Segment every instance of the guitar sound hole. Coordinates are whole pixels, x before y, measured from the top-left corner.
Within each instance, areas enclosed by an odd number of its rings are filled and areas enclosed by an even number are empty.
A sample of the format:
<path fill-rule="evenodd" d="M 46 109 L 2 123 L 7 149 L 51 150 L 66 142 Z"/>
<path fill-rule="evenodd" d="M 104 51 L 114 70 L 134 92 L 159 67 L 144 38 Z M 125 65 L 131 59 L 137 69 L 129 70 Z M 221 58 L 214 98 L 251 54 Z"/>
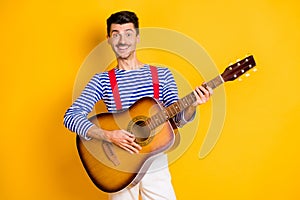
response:
<path fill-rule="evenodd" d="M 139 144 L 143 144 L 149 139 L 150 135 L 150 131 L 148 127 L 148 125 L 147 127 L 144 121 L 136 121 L 132 127 L 132 128 L 131 132 L 135 135 L 136 139 L 134 140 Z"/>

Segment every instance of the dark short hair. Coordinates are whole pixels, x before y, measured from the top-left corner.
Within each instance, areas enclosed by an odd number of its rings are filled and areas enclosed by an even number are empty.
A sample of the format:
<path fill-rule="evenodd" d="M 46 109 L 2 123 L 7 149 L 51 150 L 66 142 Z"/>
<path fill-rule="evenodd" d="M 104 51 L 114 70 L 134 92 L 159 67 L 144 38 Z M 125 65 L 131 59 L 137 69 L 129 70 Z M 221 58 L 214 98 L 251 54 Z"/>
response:
<path fill-rule="evenodd" d="M 136 28 L 137 36 L 139 33 L 139 25 L 138 18 L 134 12 L 128 11 L 120 11 L 113 14 L 108 18 L 106 22 L 107 24 L 107 35 L 110 36 L 111 26 L 111 24 L 118 24 L 133 23 L 135 30 Z"/>

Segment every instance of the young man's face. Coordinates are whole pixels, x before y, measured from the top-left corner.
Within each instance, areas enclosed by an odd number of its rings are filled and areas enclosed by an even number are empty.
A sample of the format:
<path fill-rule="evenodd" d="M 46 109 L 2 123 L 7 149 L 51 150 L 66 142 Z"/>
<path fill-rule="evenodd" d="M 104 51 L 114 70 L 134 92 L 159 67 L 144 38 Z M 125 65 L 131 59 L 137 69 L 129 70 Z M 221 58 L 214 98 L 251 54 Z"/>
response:
<path fill-rule="evenodd" d="M 110 37 L 108 37 L 108 41 L 116 55 L 119 58 L 125 59 L 130 57 L 135 51 L 136 47 L 136 45 L 139 41 L 139 35 L 137 35 L 136 30 L 133 23 L 128 23 L 124 24 L 111 24 L 111 26 Z"/>

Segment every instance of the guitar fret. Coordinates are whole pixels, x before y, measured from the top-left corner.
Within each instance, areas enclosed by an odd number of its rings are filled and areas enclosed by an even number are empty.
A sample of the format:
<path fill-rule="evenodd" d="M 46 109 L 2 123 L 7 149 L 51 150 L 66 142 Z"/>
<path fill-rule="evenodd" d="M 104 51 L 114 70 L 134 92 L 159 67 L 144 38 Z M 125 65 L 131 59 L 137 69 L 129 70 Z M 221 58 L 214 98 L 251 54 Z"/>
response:
<path fill-rule="evenodd" d="M 177 101 L 179 109 L 181 110 L 182 106 L 183 108 L 184 103 L 184 99 L 181 99 Z"/>
<path fill-rule="evenodd" d="M 168 110 L 170 111 L 170 116 L 174 116 L 176 113 L 176 109 L 173 103 L 169 108 Z"/>
<path fill-rule="evenodd" d="M 154 130 L 156 126 L 155 125 L 155 121 L 151 120 L 153 118 L 150 118 L 150 123 L 148 123 L 152 126 L 150 126 L 150 130 Z"/>
<path fill-rule="evenodd" d="M 206 87 L 207 86 L 213 89 L 217 87 L 224 82 L 221 76 L 218 76 L 216 77 L 210 81 L 206 83 Z"/>
<path fill-rule="evenodd" d="M 196 100 L 196 99 L 194 95 L 195 94 L 187 96 L 188 101 L 188 105 L 189 105 L 193 104 Z"/>
<path fill-rule="evenodd" d="M 157 127 L 157 115 L 155 115 L 151 118 L 153 118 L 153 123 L 154 127 Z"/>
<path fill-rule="evenodd" d="M 174 103 L 174 107 L 175 113 L 174 113 L 176 116 L 176 113 L 180 112 L 180 99 L 178 102 Z"/>
<path fill-rule="evenodd" d="M 189 100 L 190 99 L 188 95 L 187 97 L 186 97 L 183 99 L 184 103 L 183 107 L 185 107 L 190 103 Z"/>
<path fill-rule="evenodd" d="M 165 109 L 166 114 L 168 117 L 169 119 L 170 117 L 170 116 L 174 115 L 172 113 L 171 106 Z"/>
<path fill-rule="evenodd" d="M 144 121 L 145 126 L 149 128 L 149 130 L 153 130 L 151 128 L 151 126 L 149 118 L 148 119 Z"/>
<path fill-rule="evenodd" d="M 153 116 L 149 119 L 147 120 L 150 120 L 150 123 L 152 127 L 150 127 L 151 130 L 155 129 L 157 127 L 167 120 L 168 120 L 169 117 L 166 111 L 167 110 L 164 110 L 160 112 Z"/>
<path fill-rule="evenodd" d="M 165 119 L 163 113 L 164 112 L 160 112 L 159 114 L 158 112 L 158 116 L 159 120 L 158 119 L 159 124 L 160 124 L 165 121 Z"/>
<path fill-rule="evenodd" d="M 153 130 L 153 126 L 151 122 L 151 118 L 147 119 L 145 122 L 146 126 L 150 127 L 149 128 L 149 130 Z"/>
<path fill-rule="evenodd" d="M 196 101 L 196 98 L 193 92 L 191 93 L 182 99 L 185 101 L 184 108 L 186 108 L 191 105 Z"/>
<path fill-rule="evenodd" d="M 163 115 L 165 120 L 168 119 L 169 119 L 170 114 L 169 113 L 168 108 L 164 108 L 166 109 L 162 110 Z"/>
<path fill-rule="evenodd" d="M 161 120 L 161 115 L 159 113 L 156 115 L 156 119 L 155 119 L 158 126 L 160 124 Z"/>

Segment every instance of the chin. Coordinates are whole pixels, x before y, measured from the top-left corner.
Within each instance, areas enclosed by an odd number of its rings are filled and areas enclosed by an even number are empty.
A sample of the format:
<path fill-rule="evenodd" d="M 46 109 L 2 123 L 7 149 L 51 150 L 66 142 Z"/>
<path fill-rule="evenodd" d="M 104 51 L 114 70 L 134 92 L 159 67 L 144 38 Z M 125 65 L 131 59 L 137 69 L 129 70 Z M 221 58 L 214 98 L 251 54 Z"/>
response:
<path fill-rule="evenodd" d="M 129 55 L 117 55 L 117 58 L 122 59 L 127 59 L 131 56 Z"/>
<path fill-rule="evenodd" d="M 132 55 L 132 54 L 130 51 L 129 53 L 117 54 L 117 57 L 121 59 L 127 59 L 131 57 Z"/>

